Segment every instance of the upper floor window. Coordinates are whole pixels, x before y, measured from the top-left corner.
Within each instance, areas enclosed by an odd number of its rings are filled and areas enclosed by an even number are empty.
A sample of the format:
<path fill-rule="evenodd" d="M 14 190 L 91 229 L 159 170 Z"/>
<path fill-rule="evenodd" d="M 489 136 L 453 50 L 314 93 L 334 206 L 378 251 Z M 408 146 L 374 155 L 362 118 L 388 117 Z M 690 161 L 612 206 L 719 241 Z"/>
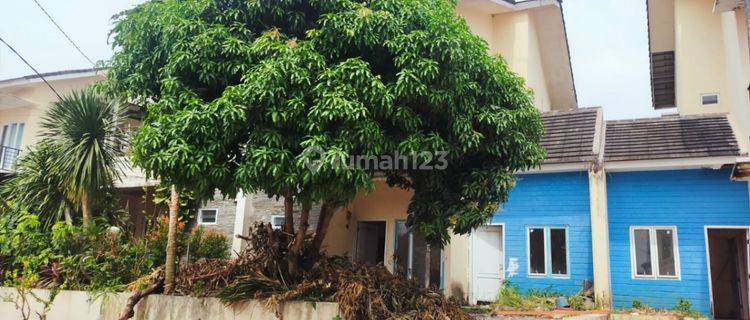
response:
<path fill-rule="evenodd" d="M 25 125 L 24 123 L 11 123 L 2 126 L 2 134 L 0 142 L 2 143 L 2 146 L 17 149 L 21 149 L 22 144 Z"/>
<path fill-rule="evenodd" d="M 568 235 L 567 228 L 563 227 L 529 227 L 528 229 L 528 274 L 532 276 L 549 276 L 565 277 L 569 275 L 568 250 Z"/>
<path fill-rule="evenodd" d="M 218 217 L 218 210 L 216 209 L 200 209 L 199 212 L 198 223 L 202 225 L 213 225 L 217 223 Z"/>
<path fill-rule="evenodd" d="M 669 279 L 678 279 L 680 276 L 679 257 L 677 240 L 676 227 L 637 226 L 639 227 L 631 227 L 631 256 L 632 274 L 634 278 Z"/>

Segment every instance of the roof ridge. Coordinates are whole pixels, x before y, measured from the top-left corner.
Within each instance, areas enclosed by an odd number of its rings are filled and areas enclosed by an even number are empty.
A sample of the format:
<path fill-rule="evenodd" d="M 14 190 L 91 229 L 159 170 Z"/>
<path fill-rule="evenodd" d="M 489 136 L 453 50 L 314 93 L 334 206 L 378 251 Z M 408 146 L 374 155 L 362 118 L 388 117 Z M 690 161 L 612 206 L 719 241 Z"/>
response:
<path fill-rule="evenodd" d="M 724 112 L 717 112 L 715 113 L 697 114 L 687 115 L 665 116 L 657 117 L 639 118 L 629 119 L 607 120 L 606 123 L 609 124 L 616 124 L 639 123 L 644 123 L 664 121 L 673 121 L 693 119 L 700 119 L 723 118 L 727 118 L 728 113 Z"/>

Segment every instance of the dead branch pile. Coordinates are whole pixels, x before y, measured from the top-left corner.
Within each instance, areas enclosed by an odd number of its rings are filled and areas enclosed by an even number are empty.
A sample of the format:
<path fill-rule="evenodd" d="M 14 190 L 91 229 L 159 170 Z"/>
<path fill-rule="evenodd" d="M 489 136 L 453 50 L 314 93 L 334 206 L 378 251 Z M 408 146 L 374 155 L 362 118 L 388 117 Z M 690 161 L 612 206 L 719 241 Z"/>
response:
<path fill-rule="evenodd" d="M 343 317 L 347 319 L 470 319 L 462 310 L 458 302 L 430 289 L 424 289 L 416 281 L 393 275 L 382 266 L 367 266 L 351 262 L 345 257 L 321 256 L 308 250 L 303 250 L 302 269 L 301 274 L 291 275 L 286 270 L 285 256 L 292 238 L 279 230 L 272 230 L 269 225 L 258 225 L 252 228 L 248 248 L 235 261 L 207 260 L 184 266 L 178 274 L 176 290 L 179 294 L 197 296 L 214 296 L 229 304 L 250 299 L 265 299 L 268 309 L 279 311 L 283 302 L 295 300 L 337 302 Z M 308 239 L 305 248 L 310 248 Z"/>

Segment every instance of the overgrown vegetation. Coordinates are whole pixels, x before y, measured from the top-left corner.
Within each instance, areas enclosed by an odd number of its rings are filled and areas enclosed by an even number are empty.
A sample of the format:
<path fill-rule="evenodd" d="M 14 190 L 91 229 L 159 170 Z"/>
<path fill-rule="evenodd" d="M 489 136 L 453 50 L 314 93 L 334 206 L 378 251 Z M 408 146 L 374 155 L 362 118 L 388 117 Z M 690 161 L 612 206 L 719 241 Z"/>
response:
<path fill-rule="evenodd" d="M 87 227 L 69 225 L 63 222 L 55 223 L 50 231 L 45 230 L 38 215 L 27 213 L 11 216 L 0 216 L 0 275 L 5 285 L 35 288 L 49 288 L 100 291 L 123 291 L 128 284 L 142 276 L 151 273 L 153 269 L 164 264 L 166 241 L 166 220 L 161 218 L 153 230 L 144 237 L 139 239 L 134 238 L 114 227 L 107 226 L 102 219 L 92 221 Z M 195 251 L 192 260 L 220 257 L 226 257 L 229 249 L 226 237 L 218 234 L 205 234 L 200 230 L 200 235 L 195 233 L 191 236 L 196 241 L 192 245 Z M 187 235 L 180 238 L 180 252 L 186 252 L 188 239 Z"/>
<path fill-rule="evenodd" d="M 685 298 L 679 298 L 675 306 L 670 309 L 657 309 L 637 299 L 633 300 L 631 304 L 631 308 L 626 308 L 620 309 L 616 312 L 627 313 L 632 313 L 673 316 L 681 319 L 686 318 L 701 319 L 706 317 L 706 316 L 693 308 L 692 302 Z"/>
<path fill-rule="evenodd" d="M 506 280 L 503 285 L 493 305 L 497 310 L 539 311 L 547 311 L 556 309 L 556 299 L 562 297 L 566 298 L 571 309 L 580 311 L 596 309 L 596 305 L 590 305 L 586 303 L 586 298 L 583 292 L 572 295 L 566 295 L 556 291 L 550 286 L 542 290 L 531 289 L 524 293 L 520 291 L 519 286 Z"/>

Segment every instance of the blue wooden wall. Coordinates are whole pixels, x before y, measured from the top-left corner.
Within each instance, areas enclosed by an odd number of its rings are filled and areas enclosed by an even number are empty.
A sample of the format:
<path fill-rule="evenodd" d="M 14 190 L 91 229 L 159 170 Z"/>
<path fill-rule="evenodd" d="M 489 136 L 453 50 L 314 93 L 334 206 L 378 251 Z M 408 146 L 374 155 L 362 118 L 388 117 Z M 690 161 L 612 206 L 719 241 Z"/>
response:
<path fill-rule="evenodd" d="M 506 277 L 512 284 L 518 284 L 523 292 L 532 289 L 543 290 L 549 286 L 553 286 L 553 290 L 567 294 L 574 294 L 582 288 L 584 280 L 593 280 L 588 179 L 588 172 L 576 172 L 572 173 L 538 174 L 519 175 L 517 185 L 510 193 L 509 201 L 503 205 L 500 211 L 493 216 L 493 223 L 505 223 L 505 259 Z M 568 230 L 569 270 L 570 276 L 566 278 L 540 277 L 528 276 L 526 226 L 566 226 Z M 513 260 L 518 268 L 512 273 Z"/>
<path fill-rule="evenodd" d="M 613 301 L 615 307 L 630 307 L 634 298 L 657 308 L 672 308 L 679 298 L 686 298 L 692 302 L 696 310 L 708 314 L 710 310 L 710 300 L 704 230 L 705 225 L 750 225 L 750 205 L 748 201 L 748 182 L 733 182 L 729 179 L 731 170 L 688 170 L 612 173 L 607 175 L 609 225 Z M 681 266 L 681 280 L 654 280 L 632 279 L 631 272 L 630 243 L 629 228 L 634 225 L 676 226 Z"/>

